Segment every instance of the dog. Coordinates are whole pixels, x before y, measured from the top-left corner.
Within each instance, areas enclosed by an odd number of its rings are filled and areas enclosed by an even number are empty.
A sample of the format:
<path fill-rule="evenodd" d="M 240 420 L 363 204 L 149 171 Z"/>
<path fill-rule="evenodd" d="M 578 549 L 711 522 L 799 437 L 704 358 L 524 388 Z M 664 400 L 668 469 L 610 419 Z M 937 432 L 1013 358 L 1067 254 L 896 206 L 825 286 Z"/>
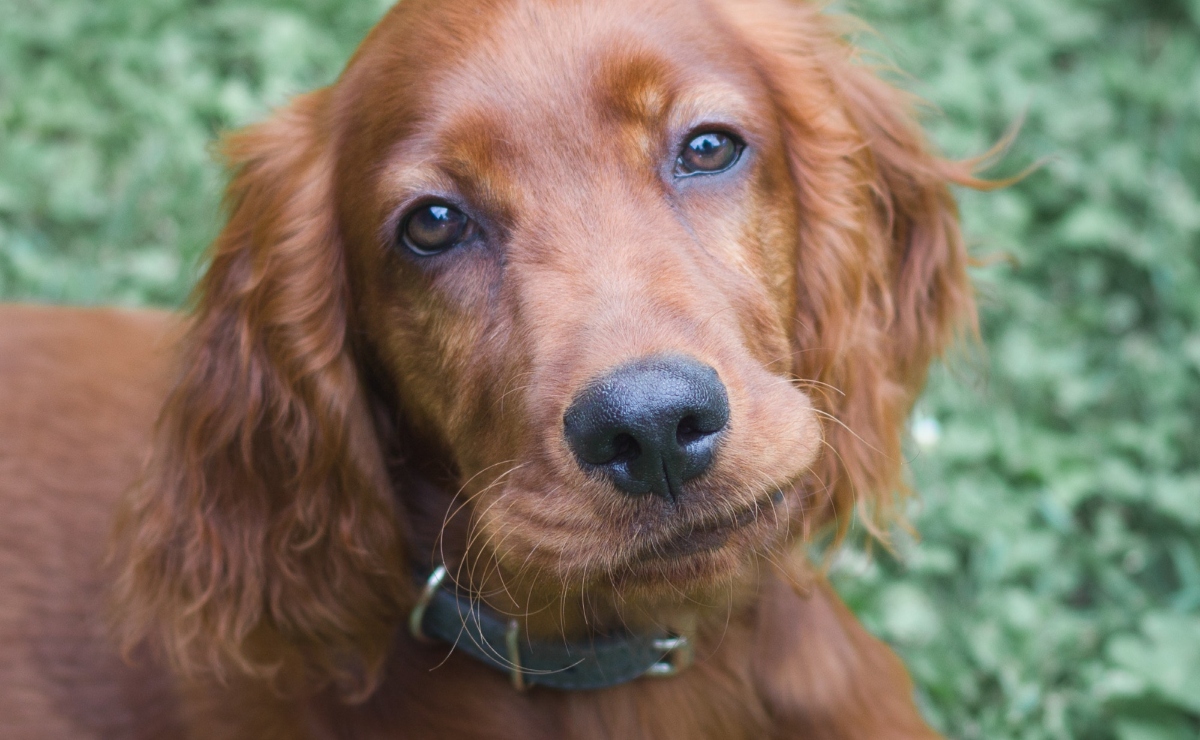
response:
<path fill-rule="evenodd" d="M 843 532 L 853 516 L 885 527 L 902 484 L 901 429 L 933 358 L 976 317 L 951 183 L 982 188 L 971 164 L 944 160 L 927 146 L 907 97 L 857 61 L 836 20 L 796 0 L 403 0 L 370 32 L 338 80 L 226 139 L 228 216 L 186 321 L 159 312 L 8 306 L 0 314 L 0 735 L 14 738 L 937 738 L 921 717 L 901 661 L 857 622 L 804 554 L 818 532 Z"/>

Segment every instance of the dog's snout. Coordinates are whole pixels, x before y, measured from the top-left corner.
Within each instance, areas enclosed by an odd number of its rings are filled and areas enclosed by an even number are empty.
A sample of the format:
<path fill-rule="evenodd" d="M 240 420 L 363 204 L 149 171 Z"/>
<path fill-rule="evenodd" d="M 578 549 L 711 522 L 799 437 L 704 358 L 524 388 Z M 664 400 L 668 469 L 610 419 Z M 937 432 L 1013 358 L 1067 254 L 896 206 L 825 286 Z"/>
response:
<path fill-rule="evenodd" d="M 725 388 L 714 368 L 682 355 L 658 355 L 625 364 L 596 380 L 576 397 L 564 416 L 565 439 L 583 466 L 607 476 L 618 489 L 633 496 L 651 494 L 673 501 L 679 494 L 683 483 L 702 474 L 711 464 L 722 433 L 729 421 L 729 404 Z"/>

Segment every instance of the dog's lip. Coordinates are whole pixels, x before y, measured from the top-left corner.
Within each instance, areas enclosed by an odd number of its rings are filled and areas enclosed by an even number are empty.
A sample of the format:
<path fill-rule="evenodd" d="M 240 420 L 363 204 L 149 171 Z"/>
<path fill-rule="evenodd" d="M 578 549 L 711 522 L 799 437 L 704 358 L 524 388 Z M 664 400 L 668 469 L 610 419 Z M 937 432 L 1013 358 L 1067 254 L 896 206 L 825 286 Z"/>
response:
<path fill-rule="evenodd" d="M 640 549 L 633 560 L 638 562 L 674 560 L 701 553 L 716 550 L 724 546 L 732 534 L 756 521 L 763 502 L 757 502 L 739 510 L 734 514 L 709 520 L 679 528 L 665 537 L 659 538 Z"/>

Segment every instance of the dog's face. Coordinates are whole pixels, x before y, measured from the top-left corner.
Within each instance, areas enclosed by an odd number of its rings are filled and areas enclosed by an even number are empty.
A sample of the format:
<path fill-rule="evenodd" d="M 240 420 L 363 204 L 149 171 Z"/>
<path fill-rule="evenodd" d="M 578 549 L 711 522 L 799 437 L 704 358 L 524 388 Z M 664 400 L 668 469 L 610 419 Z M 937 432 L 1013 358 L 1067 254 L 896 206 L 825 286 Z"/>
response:
<path fill-rule="evenodd" d="M 509 577 L 520 572 L 560 589 L 598 581 L 622 589 L 688 590 L 728 579 L 765 547 L 777 545 L 802 505 L 796 483 L 815 458 L 821 434 L 809 397 L 790 382 L 795 304 L 796 202 L 772 99 L 721 16 L 697 3 L 591 2 L 404 2 L 364 45 L 334 95 L 339 127 L 337 169 L 338 214 L 351 264 L 352 292 L 368 339 L 396 385 L 401 414 L 453 458 L 474 525 L 473 550 L 494 553 Z"/>
<path fill-rule="evenodd" d="M 178 381 L 164 409 L 149 471 L 126 502 L 118 529 L 119 589 L 131 641 L 157 626 L 168 651 L 183 664 L 225 664 L 269 676 L 277 658 L 323 675 L 343 673 L 347 654 L 378 667 L 397 622 L 414 601 L 413 570 L 441 557 L 475 590 L 505 598 L 517 614 L 572 601 L 638 606 L 647 619 L 735 583 L 755 584 L 754 565 L 809 529 L 886 506 L 900 482 L 900 429 L 932 357 L 974 312 L 950 183 L 982 186 L 963 165 L 930 155 L 902 95 L 859 64 L 828 17 L 797 0 L 404 0 L 373 30 L 340 79 L 224 142 L 234 173 L 227 199 L 231 212 L 203 279 Z"/>

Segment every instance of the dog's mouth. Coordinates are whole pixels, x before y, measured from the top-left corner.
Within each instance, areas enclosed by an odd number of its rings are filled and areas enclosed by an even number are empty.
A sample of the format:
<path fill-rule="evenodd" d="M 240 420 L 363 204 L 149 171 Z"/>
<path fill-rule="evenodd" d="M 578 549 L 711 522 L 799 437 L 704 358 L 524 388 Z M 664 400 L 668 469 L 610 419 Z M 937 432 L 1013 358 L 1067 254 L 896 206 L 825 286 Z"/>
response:
<path fill-rule="evenodd" d="M 511 588 L 524 577 L 532 589 L 549 593 L 577 584 L 593 593 L 613 589 L 632 595 L 654 596 L 722 583 L 786 539 L 791 518 L 786 495 L 776 484 L 753 499 L 736 502 L 715 500 L 714 493 L 707 504 L 684 505 L 685 511 L 659 511 L 643 520 L 626 522 L 620 529 L 581 531 L 554 523 L 544 533 L 526 522 L 540 523 L 535 514 L 523 510 L 519 529 L 491 529 L 484 536 L 467 538 L 479 543 L 514 541 L 519 543 L 489 557 L 499 557 Z"/>
<path fill-rule="evenodd" d="M 729 513 L 676 529 L 638 548 L 630 559 L 632 565 L 662 565 L 717 551 L 726 546 L 735 535 L 749 528 L 771 513 L 782 498 L 782 492 L 776 492 L 767 497 Z"/>
<path fill-rule="evenodd" d="M 716 550 L 724 546 L 734 532 L 743 528 L 752 523 L 757 517 L 757 507 L 747 507 L 730 516 L 721 517 L 677 531 L 646 545 L 639 549 L 632 559 L 637 562 L 669 561 L 700 553 Z"/>

